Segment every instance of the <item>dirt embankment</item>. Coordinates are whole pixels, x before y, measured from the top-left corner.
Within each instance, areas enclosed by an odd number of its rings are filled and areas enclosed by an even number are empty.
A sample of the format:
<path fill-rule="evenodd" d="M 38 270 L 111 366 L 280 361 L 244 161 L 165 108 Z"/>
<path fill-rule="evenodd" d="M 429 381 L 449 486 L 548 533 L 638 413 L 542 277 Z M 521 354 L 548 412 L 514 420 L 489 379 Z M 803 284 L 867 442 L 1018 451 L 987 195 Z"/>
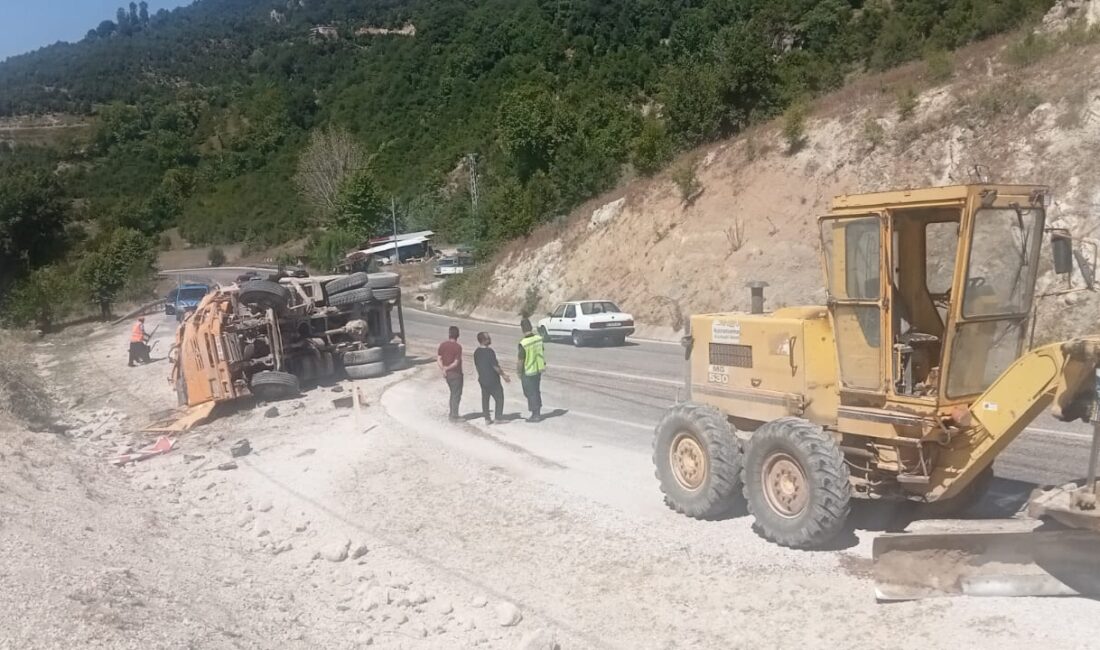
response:
<path fill-rule="evenodd" d="M 833 195 L 897 188 L 966 183 L 975 179 L 975 165 L 989 181 L 1046 183 L 1055 191 L 1049 220 L 1095 242 L 1100 221 L 1100 162 L 1094 154 L 1100 144 L 1100 48 L 1095 35 L 1085 35 L 1051 53 L 1021 45 L 1022 33 L 983 42 L 955 54 L 951 79 L 934 83 L 928 64 L 917 63 L 879 75 L 863 77 L 812 104 L 803 139 L 792 152 L 777 121 L 692 153 L 672 168 L 694 161 L 701 194 L 685 203 L 671 172 L 629 184 L 577 210 L 564 225 L 547 226 L 500 255 L 480 310 L 514 314 L 533 289 L 545 308 L 559 299 L 613 298 L 655 332 L 672 335 L 686 314 L 748 308 L 747 281 L 766 280 L 769 308 L 824 300 L 815 218 L 824 213 Z M 1038 335 L 1063 336 L 1090 327 L 1100 316 L 1100 301 L 1085 293 L 1046 301 Z M 1073 39 L 1062 34 L 1049 37 L 1060 44 Z M 1040 288 L 1054 280 L 1048 274 Z"/>

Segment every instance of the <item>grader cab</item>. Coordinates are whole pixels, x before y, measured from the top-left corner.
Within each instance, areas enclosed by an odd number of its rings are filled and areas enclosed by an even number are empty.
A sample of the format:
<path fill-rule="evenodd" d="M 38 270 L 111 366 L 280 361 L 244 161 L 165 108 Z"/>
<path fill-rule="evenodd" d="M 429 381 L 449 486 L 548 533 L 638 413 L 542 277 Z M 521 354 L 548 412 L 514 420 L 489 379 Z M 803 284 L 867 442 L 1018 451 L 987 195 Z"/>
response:
<path fill-rule="evenodd" d="M 1028 350 L 1034 293 L 1046 223 L 1047 188 L 1039 186 L 968 185 L 839 196 L 819 222 L 828 304 L 778 309 L 771 313 L 718 313 L 693 316 L 684 342 L 687 358 L 686 401 L 672 407 L 655 429 L 654 462 L 667 504 L 690 517 L 713 518 L 730 510 L 742 495 L 761 535 L 774 542 L 796 548 L 821 548 L 845 526 L 852 497 L 914 501 L 936 517 L 970 507 L 990 482 L 994 458 L 1046 407 L 1066 421 L 1091 415 L 1100 338 L 1088 337 Z M 1055 272 L 1072 270 L 1071 241 L 1061 233 L 1055 233 Z"/>

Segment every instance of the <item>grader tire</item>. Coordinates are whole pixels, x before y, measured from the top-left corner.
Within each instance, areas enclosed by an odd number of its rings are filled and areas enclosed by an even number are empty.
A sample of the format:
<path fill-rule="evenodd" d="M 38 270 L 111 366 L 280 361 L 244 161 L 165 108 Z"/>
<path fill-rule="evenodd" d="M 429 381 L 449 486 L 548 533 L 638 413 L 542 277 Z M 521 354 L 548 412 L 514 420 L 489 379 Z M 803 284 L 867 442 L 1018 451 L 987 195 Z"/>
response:
<path fill-rule="evenodd" d="M 849 515 L 851 491 L 848 470 L 843 454 L 833 439 L 822 428 L 796 417 L 784 417 L 764 424 L 754 432 L 746 446 L 742 480 L 748 509 L 755 519 L 757 531 L 765 538 L 782 546 L 799 549 L 819 548 L 827 544 L 841 532 Z"/>
<path fill-rule="evenodd" d="M 727 513 L 739 504 L 741 453 L 738 441 L 722 413 L 713 407 L 684 403 L 671 407 L 656 427 L 653 448 L 653 459 L 656 469 L 655 473 L 668 506 L 676 511 L 696 519 L 712 519 Z"/>
<path fill-rule="evenodd" d="M 994 478 L 993 466 L 988 466 L 983 470 L 955 497 L 947 500 L 918 504 L 916 511 L 916 517 L 922 519 L 935 519 L 956 518 L 973 508 L 981 499 L 988 490 Z"/>

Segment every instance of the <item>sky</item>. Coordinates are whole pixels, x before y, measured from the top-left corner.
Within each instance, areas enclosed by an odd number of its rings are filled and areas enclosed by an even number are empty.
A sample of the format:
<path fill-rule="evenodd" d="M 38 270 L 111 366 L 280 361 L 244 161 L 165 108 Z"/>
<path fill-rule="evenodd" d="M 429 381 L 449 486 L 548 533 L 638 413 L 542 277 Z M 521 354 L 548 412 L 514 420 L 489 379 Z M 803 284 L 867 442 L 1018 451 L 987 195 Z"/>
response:
<path fill-rule="evenodd" d="M 0 0 L 0 60 L 60 41 L 76 41 L 82 39 L 89 29 L 96 27 L 103 20 L 114 20 L 118 7 L 129 5 L 129 0 Z M 186 4 L 190 4 L 190 0 L 147 0 L 150 14 L 162 8 L 170 9 Z"/>

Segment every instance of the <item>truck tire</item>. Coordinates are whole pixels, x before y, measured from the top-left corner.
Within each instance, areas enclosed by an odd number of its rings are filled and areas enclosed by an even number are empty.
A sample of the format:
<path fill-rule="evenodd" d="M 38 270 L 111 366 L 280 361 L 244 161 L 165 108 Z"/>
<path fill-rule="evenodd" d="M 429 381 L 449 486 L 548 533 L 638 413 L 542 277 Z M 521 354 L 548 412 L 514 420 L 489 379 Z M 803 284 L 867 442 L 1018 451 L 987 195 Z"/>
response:
<path fill-rule="evenodd" d="M 653 461 L 656 468 L 655 474 L 668 506 L 678 512 L 697 519 L 711 519 L 725 514 L 738 505 L 742 458 L 739 444 L 728 422 L 722 413 L 714 407 L 682 402 L 668 409 L 656 427 L 653 445 Z"/>
<path fill-rule="evenodd" d="M 369 286 L 374 289 L 394 287 L 398 284 L 400 277 L 397 273 L 391 272 L 378 272 L 369 274 Z"/>
<path fill-rule="evenodd" d="M 797 417 L 783 417 L 763 425 L 752 434 L 745 451 L 742 482 L 749 512 L 753 515 L 758 532 L 765 538 L 783 546 L 801 549 L 819 548 L 831 541 L 844 527 L 849 513 L 851 492 L 848 469 L 843 454 L 833 438 L 820 427 Z"/>
<path fill-rule="evenodd" d="M 392 370 L 404 369 L 407 365 L 407 357 L 405 344 L 397 344 L 384 347 L 385 355 L 385 362 L 387 369 Z"/>
<path fill-rule="evenodd" d="M 345 367 L 379 362 L 384 360 L 384 350 L 380 347 L 373 347 L 364 349 L 347 351 L 343 354 L 343 363 Z"/>
<path fill-rule="evenodd" d="M 395 300 L 400 297 L 400 287 L 386 287 L 382 288 L 372 288 L 373 295 L 376 300 L 384 301 Z"/>
<path fill-rule="evenodd" d="M 295 396 L 300 393 L 300 386 L 298 378 L 290 373 L 278 371 L 261 371 L 252 376 L 250 384 L 253 395 L 263 401 L 274 401 Z"/>
<path fill-rule="evenodd" d="M 354 380 L 376 378 L 386 375 L 386 367 L 384 362 L 376 362 L 358 365 L 346 366 L 345 371 L 348 377 Z"/>
<path fill-rule="evenodd" d="M 329 297 L 328 301 L 329 305 L 334 307 L 349 306 L 360 303 L 372 301 L 373 295 L 371 288 L 361 288 L 351 289 Z"/>
<path fill-rule="evenodd" d="M 367 273 L 361 272 L 356 272 L 349 275 L 332 280 L 325 284 L 325 291 L 330 296 L 349 290 L 359 288 L 367 285 L 369 278 Z"/>
<path fill-rule="evenodd" d="M 238 301 L 251 307 L 257 307 L 261 309 L 271 309 L 277 314 L 281 315 L 286 313 L 291 297 L 290 290 L 276 282 L 264 280 L 252 280 L 241 286 L 238 296 Z"/>
<path fill-rule="evenodd" d="M 945 500 L 919 504 L 916 510 L 916 518 L 931 519 L 956 518 L 973 508 L 981 499 L 988 490 L 994 478 L 992 464 L 983 470 L 953 498 Z"/>

